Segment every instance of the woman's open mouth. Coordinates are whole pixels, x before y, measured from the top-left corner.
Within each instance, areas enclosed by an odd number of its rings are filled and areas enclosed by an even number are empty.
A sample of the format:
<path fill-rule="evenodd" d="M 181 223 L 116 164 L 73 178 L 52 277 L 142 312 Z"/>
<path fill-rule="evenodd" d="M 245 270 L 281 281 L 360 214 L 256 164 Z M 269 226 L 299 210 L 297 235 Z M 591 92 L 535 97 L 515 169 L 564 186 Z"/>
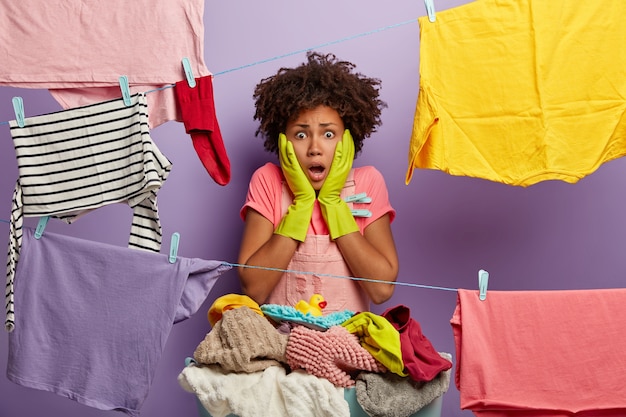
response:
<path fill-rule="evenodd" d="M 308 172 L 309 170 L 309 175 L 312 181 L 320 181 L 324 179 L 325 175 L 325 168 L 321 165 L 314 165 L 309 167 Z"/>

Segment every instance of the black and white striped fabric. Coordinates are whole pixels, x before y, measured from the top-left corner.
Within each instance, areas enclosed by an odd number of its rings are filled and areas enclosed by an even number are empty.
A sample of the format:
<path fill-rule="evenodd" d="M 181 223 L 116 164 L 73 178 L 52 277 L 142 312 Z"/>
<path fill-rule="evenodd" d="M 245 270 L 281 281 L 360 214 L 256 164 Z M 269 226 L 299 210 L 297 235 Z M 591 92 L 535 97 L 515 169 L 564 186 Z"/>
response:
<path fill-rule="evenodd" d="M 16 153 L 19 175 L 14 192 L 10 222 L 10 236 L 7 269 L 6 304 L 6 327 L 10 332 L 14 327 L 13 282 L 21 245 L 23 217 L 53 216 L 69 223 L 90 211 L 109 204 L 126 202 L 134 211 L 128 247 L 159 252 L 162 238 L 157 206 L 157 192 L 171 171 L 171 163 L 160 151 L 150 137 L 145 93 L 131 96 L 132 106 L 126 106 L 122 99 L 118 99 L 26 119 L 24 127 L 19 127 L 16 121 L 10 121 L 10 129 Z"/>

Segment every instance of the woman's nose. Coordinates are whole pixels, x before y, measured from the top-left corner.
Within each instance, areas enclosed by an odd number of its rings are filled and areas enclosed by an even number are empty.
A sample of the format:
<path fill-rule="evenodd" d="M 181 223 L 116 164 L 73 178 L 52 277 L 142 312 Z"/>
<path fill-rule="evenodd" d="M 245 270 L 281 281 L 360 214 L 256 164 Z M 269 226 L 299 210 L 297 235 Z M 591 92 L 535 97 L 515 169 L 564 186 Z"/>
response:
<path fill-rule="evenodd" d="M 321 154 L 320 138 L 316 137 L 313 137 L 310 142 L 309 144 L 308 155 L 313 156 Z"/>

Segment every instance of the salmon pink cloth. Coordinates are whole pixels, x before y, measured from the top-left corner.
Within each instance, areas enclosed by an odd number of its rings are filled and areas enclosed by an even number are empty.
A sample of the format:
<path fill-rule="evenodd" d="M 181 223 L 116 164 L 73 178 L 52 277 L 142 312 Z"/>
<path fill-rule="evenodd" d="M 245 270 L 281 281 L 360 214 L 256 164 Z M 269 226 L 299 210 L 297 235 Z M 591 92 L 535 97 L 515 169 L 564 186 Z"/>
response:
<path fill-rule="evenodd" d="M 518 417 L 601 417 L 626 415 L 626 289 L 600 289 L 595 290 L 541 291 L 488 291 L 486 300 L 480 302 L 477 291 L 459 290 L 456 309 L 451 320 L 456 347 L 457 364 L 455 382 L 460 392 L 460 405 L 462 409 L 471 409 L 476 416 L 485 417 L 513 416 Z"/>

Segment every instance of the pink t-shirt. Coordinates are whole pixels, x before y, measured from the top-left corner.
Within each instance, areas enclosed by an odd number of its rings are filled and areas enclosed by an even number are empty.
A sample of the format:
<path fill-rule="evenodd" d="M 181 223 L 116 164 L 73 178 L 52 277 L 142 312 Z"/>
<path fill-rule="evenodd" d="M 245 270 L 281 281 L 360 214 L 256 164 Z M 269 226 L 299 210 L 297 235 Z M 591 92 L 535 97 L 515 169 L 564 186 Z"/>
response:
<path fill-rule="evenodd" d="M 65 109 L 80 107 L 121 97 L 119 77 L 126 74 L 132 92 L 148 92 L 149 125 L 153 128 L 169 120 L 181 120 L 175 101 L 173 88 L 156 89 L 185 79 L 181 58 L 188 57 L 195 78 L 211 75 L 204 61 L 204 0 L 117 0 L 97 1 L 69 0 L 49 2 L 37 0 L 3 1 L 0 17 L 0 43 L 2 51 L 0 62 L 0 86 L 13 86 L 23 88 L 47 88 L 58 103 Z"/>
<path fill-rule="evenodd" d="M 252 208 L 277 226 L 282 218 L 281 204 L 282 200 L 282 184 L 285 180 L 281 168 L 274 163 L 267 163 L 255 171 L 250 181 L 248 192 L 245 203 L 240 212 L 241 217 L 245 220 L 247 209 Z M 364 192 L 373 199 L 371 203 L 353 203 L 353 209 L 366 209 L 371 211 L 372 217 L 354 217 L 362 234 L 368 225 L 388 213 L 392 222 L 395 217 L 395 211 L 390 204 L 388 197 L 388 193 L 384 179 L 379 171 L 374 166 L 354 167 L 355 194 Z M 323 235 L 330 234 L 323 218 L 318 202 L 316 201 L 308 234 Z"/>

